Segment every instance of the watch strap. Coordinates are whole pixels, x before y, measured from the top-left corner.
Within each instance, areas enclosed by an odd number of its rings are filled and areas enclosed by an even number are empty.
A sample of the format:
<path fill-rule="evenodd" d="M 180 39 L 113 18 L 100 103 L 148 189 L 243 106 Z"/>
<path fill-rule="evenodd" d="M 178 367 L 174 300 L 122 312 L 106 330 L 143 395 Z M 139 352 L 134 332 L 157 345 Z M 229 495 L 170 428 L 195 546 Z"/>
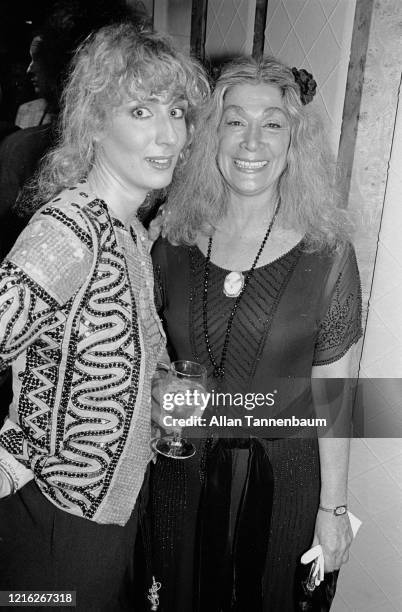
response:
<path fill-rule="evenodd" d="M 335 516 L 342 516 L 346 514 L 347 512 L 347 506 L 345 503 L 334 508 L 327 508 L 320 505 L 319 509 L 325 512 L 331 513 Z"/>

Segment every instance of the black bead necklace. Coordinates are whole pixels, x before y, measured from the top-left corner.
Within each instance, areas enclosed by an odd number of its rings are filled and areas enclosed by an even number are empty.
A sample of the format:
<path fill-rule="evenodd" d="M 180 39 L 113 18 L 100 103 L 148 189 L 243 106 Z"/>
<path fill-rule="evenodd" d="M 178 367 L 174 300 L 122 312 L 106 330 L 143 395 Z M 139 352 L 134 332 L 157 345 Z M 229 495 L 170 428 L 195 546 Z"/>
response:
<path fill-rule="evenodd" d="M 280 200 L 279 198 L 275 210 L 267 230 L 258 251 L 251 268 L 246 274 L 242 288 L 234 303 L 229 316 L 225 334 L 220 363 L 218 363 L 213 353 L 209 338 L 208 327 L 208 315 L 207 311 L 208 295 L 208 285 L 212 244 L 212 237 L 209 238 L 207 253 L 205 261 L 203 288 L 203 299 L 202 303 L 203 319 L 203 328 L 205 341 L 210 361 L 213 367 L 213 376 L 222 379 L 225 373 L 225 365 L 227 352 L 233 321 L 241 299 L 252 277 L 257 264 L 270 234 L 280 207 Z"/>

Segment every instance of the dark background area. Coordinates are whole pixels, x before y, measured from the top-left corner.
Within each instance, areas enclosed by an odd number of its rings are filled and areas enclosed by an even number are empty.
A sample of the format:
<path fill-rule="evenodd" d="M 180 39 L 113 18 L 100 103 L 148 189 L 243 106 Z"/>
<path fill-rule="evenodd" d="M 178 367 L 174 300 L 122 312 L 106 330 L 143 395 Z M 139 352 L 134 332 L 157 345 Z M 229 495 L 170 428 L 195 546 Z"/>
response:
<path fill-rule="evenodd" d="M 2 91 L 2 100 L 0 104 L 0 119 L 13 122 L 18 106 L 27 101 L 35 98 L 35 93 L 26 75 L 26 70 L 29 63 L 29 48 L 35 28 L 41 23 L 47 13 L 55 3 L 54 0 L 1 0 L 0 5 L 0 83 Z"/>
<path fill-rule="evenodd" d="M 135 0 L 0 0 L 0 123 L 2 139 L 7 135 L 8 125 L 13 126 L 19 105 L 38 97 L 27 74 L 27 69 L 30 62 L 29 50 L 32 39 L 46 22 L 48 28 L 51 22 L 52 30 L 46 29 L 48 55 L 54 59 L 57 52 L 63 59 L 69 60 L 77 43 L 82 41 L 91 31 L 116 20 L 129 19 L 140 25 L 149 25 L 149 16 L 143 3 Z M 10 371 L 0 372 L 0 426 L 7 412 L 11 397 Z M 13 212 L 5 207 L 0 220 L 0 246 L 4 238 L 3 234 L 11 236 Z M 4 184 L 0 188 L 0 199 L 5 195 Z M 67 53 L 62 57 L 61 52 Z"/>
<path fill-rule="evenodd" d="M 33 36 L 50 15 L 58 14 L 57 20 L 52 23 L 60 30 L 60 36 L 75 36 L 79 42 L 91 31 L 115 20 L 131 18 L 138 23 L 148 24 L 150 17 L 143 2 L 136 0 L 0 0 L 0 83 L 2 95 L 0 105 L 0 120 L 13 123 L 18 106 L 37 97 L 25 72 L 30 62 L 29 49 Z"/>
<path fill-rule="evenodd" d="M 35 25 L 40 23 L 53 3 L 51 0 L 1 0 L 0 5 L 0 83 L 1 89 L 0 120 L 13 123 L 19 105 L 36 97 L 34 90 L 26 75 L 26 71 L 29 63 L 29 48 Z M 10 371 L 0 374 L 0 390 L 1 394 L 0 405 L 0 423 L 2 423 L 7 411 L 11 396 L 11 390 Z"/>

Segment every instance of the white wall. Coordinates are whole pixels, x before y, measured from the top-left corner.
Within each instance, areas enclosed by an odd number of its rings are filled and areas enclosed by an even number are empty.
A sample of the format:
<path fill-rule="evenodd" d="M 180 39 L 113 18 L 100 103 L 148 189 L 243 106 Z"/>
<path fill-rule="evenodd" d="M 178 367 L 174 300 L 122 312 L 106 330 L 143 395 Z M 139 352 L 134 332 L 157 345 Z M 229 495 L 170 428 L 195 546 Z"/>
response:
<path fill-rule="evenodd" d="M 206 57 L 210 58 L 231 57 L 238 55 L 251 55 L 252 51 L 254 30 L 255 8 L 256 4 L 255 0 L 209 0 L 208 5 L 205 51 Z"/>
<path fill-rule="evenodd" d="M 364 521 L 361 531 L 351 550 L 351 559 L 343 571 L 333 612 L 363 611 L 368 612 L 396 612 L 402 610 L 402 440 L 398 438 L 387 438 L 379 439 L 367 438 L 352 441 L 349 495 L 351 509 Z M 367 431 L 371 430 L 381 436 L 381 431 L 386 428 L 390 434 L 401 435 L 402 414 L 402 210 L 401 202 L 402 188 L 402 97 L 399 89 L 399 103 L 394 125 L 393 142 L 389 162 L 372 288 L 370 294 L 367 320 L 360 372 L 360 377 L 366 385 L 356 408 L 361 414 Z"/>
<path fill-rule="evenodd" d="M 367 325 L 361 365 L 361 376 L 372 377 L 402 378 L 402 207 L 401 203 L 402 193 L 402 96 L 399 89 L 399 100 L 393 136 L 393 144 L 388 168 L 385 194 L 372 287 L 369 302 Z M 395 409 L 402 407 L 402 396 L 399 395 Z"/>
<path fill-rule="evenodd" d="M 400 612 L 402 608 L 402 590 L 401 586 L 402 568 L 402 448 L 400 439 L 353 439 L 349 480 L 349 508 L 364 522 L 351 548 L 349 562 L 342 568 L 339 579 L 337 592 L 331 612 Z"/>
<path fill-rule="evenodd" d="M 313 103 L 317 105 L 323 118 L 327 123 L 334 154 L 338 150 L 351 41 L 355 8 L 355 0 L 269 0 L 265 33 L 264 53 L 274 55 L 290 66 L 305 69 L 312 73 L 318 85 L 317 94 Z"/>

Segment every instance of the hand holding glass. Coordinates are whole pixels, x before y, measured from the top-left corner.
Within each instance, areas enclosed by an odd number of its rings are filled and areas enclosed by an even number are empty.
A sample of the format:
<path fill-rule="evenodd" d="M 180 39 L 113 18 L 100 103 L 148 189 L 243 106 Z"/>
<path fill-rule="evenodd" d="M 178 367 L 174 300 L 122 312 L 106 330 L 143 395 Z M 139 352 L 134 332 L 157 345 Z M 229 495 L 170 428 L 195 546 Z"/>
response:
<path fill-rule="evenodd" d="M 173 434 L 151 440 L 151 447 L 158 453 L 168 457 L 179 459 L 189 458 L 195 454 L 195 446 L 181 437 L 181 427 L 174 424 L 178 419 L 185 419 L 193 415 L 201 406 L 200 395 L 206 393 L 207 372 L 205 367 L 195 362 L 184 360 L 172 362 L 169 366 L 165 364 L 158 364 L 158 367 L 166 371 L 160 387 L 160 402 L 162 410 L 169 410 L 168 414 L 172 416 L 172 424 Z M 168 400 L 169 408 L 166 408 Z"/>

